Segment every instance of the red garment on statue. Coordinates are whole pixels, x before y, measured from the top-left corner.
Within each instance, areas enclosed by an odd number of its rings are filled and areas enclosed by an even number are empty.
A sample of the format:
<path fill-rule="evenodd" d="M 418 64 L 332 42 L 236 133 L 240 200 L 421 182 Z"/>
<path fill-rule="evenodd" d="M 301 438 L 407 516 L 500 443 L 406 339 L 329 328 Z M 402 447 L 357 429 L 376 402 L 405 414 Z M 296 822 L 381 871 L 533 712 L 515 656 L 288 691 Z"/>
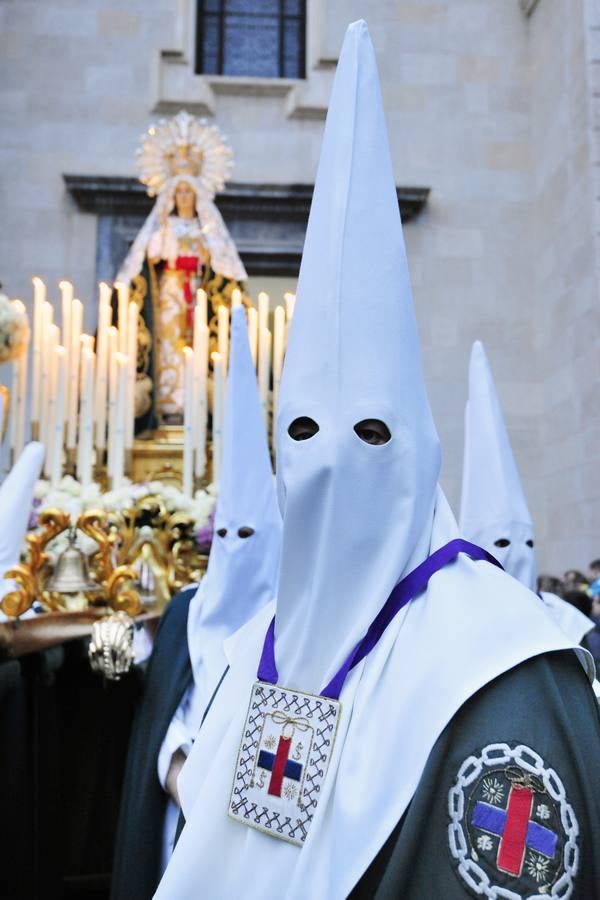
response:
<path fill-rule="evenodd" d="M 191 276 L 197 274 L 199 262 L 199 257 L 195 256 L 178 256 L 174 265 L 167 263 L 167 268 L 171 270 L 181 271 L 185 274 L 183 288 L 184 298 L 187 306 L 186 315 L 187 328 L 193 328 L 194 302 L 194 297 L 191 286 Z"/>

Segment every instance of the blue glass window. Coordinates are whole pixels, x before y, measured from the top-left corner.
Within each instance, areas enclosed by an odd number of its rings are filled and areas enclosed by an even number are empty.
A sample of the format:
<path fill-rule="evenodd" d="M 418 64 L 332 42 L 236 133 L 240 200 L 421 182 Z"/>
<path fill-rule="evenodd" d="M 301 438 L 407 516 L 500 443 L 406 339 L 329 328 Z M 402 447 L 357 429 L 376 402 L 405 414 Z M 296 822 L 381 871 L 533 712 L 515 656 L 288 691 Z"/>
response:
<path fill-rule="evenodd" d="M 237 76 L 305 78 L 306 0 L 198 0 L 196 72 L 200 74 L 213 74 Z"/>

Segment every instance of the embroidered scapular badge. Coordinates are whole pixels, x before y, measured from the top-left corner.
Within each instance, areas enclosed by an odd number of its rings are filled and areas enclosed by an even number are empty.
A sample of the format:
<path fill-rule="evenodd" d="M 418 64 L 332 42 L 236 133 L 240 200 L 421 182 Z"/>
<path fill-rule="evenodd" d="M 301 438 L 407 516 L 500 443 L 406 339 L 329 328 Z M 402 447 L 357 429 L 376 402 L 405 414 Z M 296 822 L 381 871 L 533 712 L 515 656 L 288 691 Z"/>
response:
<path fill-rule="evenodd" d="M 449 848 L 459 877 L 477 897 L 504 897 L 516 900 L 550 897 L 565 900 L 571 896 L 578 868 L 579 856 L 578 840 L 579 829 L 573 808 L 568 802 L 564 786 L 556 772 L 533 750 L 525 745 L 493 743 L 463 761 L 448 797 L 450 824 L 448 828 Z"/>
<path fill-rule="evenodd" d="M 238 821 L 298 845 L 303 844 L 315 811 L 332 752 L 340 711 L 340 702 L 327 697 L 311 695 L 258 681 L 253 687 L 235 771 L 228 813 Z"/>

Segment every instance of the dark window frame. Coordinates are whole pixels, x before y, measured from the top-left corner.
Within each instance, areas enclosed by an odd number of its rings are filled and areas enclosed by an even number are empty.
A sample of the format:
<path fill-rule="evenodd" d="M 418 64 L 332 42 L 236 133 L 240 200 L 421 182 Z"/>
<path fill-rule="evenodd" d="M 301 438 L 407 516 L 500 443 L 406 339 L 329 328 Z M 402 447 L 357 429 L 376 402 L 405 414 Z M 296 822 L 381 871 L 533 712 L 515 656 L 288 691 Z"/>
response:
<path fill-rule="evenodd" d="M 230 15 L 252 19 L 276 19 L 278 26 L 278 73 L 270 76 L 249 76 L 259 78 L 295 78 L 302 79 L 306 78 L 306 58 L 307 0 L 299 0 L 299 14 L 285 13 L 286 0 L 278 0 L 279 12 L 274 14 L 233 11 Z M 206 0 L 197 0 L 196 10 L 197 14 L 196 25 L 195 73 L 201 75 L 214 75 L 227 77 L 228 73 L 224 72 L 226 19 L 228 15 L 226 8 L 227 0 L 219 0 L 215 3 L 216 9 L 206 10 L 205 5 Z M 298 74 L 293 76 L 284 75 L 285 55 L 284 24 L 289 20 L 299 22 Z M 204 49 L 204 23 L 207 16 L 218 22 L 217 72 L 205 72 Z"/>

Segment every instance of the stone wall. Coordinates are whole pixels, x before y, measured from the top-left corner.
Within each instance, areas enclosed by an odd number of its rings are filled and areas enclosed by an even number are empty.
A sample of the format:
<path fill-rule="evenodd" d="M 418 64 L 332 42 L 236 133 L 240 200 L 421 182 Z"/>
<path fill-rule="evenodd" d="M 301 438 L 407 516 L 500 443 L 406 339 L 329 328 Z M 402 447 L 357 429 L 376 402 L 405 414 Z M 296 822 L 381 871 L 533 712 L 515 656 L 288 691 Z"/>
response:
<path fill-rule="evenodd" d="M 534 347 L 540 390 L 540 449 L 537 478 L 539 498 L 544 509 L 539 537 L 548 566 L 563 567 L 570 565 L 582 567 L 599 555 L 598 507 L 600 492 L 597 475 L 600 440 L 600 343 L 598 295 L 598 188 L 597 105 L 599 45 L 598 40 L 600 21 L 597 3 L 584 0 L 541 0 L 528 23 L 531 72 L 531 142 L 533 158 L 534 201 L 532 227 L 531 267 L 534 277 Z"/>
<path fill-rule="evenodd" d="M 62 174 L 134 174 L 133 153 L 140 135 L 159 112 L 171 112 L 183 105 L 208 116 L 222 128 L 236 151 L 235 181 L 265 183 L 312 183 L 334 67 L 346 23 L 362 15 L 367 17 L 380 64 L 397 184 L 432 187 L 427 211 L 405 228 L 431 399 L 444 447 L 443 483 L 454 505 L 460 494 L 463 413 L 470 342 L 478 337 L 486 343 L 539 534 L 541 566 L 554 570 L 585 563 L 600 552 L 593 529 L 592 449 L 600 433 L 595 377 L 598 369 L 597 339 L 593 330 L 597 287 L 589 88 L 596 37 L 593 0 L 544 0 L 525 6 L 514 0 L 310 0 L 306 82 L 202 77 L 193 74 L 194 0 L 161 3 L 156 0 L 45 0 L 4 0 L 0 5 L 0 112 L 2 124 L 0 197 L 5 226 L 0 232 L 0 276 L 11 295 L 29 298 L 31 274 L 39 274 L 54 286 L 61 277 L 71 277 L 88 308 L 88 328 L 94 321 L 96 218 L 78 211 L 64 190 Z"/>

